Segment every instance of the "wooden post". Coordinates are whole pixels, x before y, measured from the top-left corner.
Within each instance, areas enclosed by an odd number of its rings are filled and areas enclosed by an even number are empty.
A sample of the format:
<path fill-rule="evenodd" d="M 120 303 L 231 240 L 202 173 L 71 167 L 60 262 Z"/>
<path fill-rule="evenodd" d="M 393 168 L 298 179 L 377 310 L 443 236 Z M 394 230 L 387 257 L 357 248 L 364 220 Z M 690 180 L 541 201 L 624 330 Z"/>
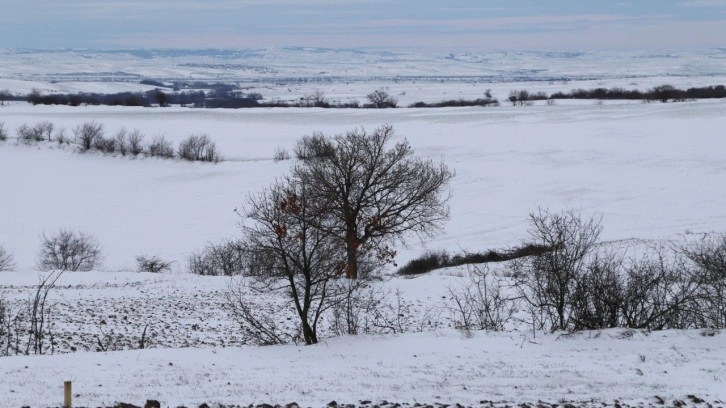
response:
<path fill-rule="evenodd" d="M 71 381 L 65 381 L 64 384 L 64 403 L 63 407 L 66 408 L 72 408 L 72 390 Z"/>

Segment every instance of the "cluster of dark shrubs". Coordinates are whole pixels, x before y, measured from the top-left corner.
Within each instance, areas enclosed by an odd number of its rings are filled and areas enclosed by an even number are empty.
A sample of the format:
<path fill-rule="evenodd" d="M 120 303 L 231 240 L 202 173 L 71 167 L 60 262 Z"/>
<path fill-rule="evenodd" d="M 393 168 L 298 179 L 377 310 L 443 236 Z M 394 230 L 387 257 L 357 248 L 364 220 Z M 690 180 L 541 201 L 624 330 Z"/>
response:
<path fill-rule="evenodd" d="M 626 100 L 659 101 L 665 103 L 671 101 L 677 102 L 695 99 L 703 99 L 726 98 L 726 87 L 722 85 L 702 87 L 694 87 L 686 89 L 679 89 L 671 85 L 661 85 L 646 91 L 632 90 L 617 88 L 574 89 L 568 92 L 557 92 L 547 96 L 545 92 L 531 93 L 525 90 L 512 91 L 509 96 L 509 100 L 514 105 L 520 106 L 532 101 L 541 100 L 573 99 L 616 100 Z"/>
<path fill-rule="evenodd" d="M 526 90 L 522 89 L 523 90 L 514 90 L 509 93 L 508 99 L 512 104 L 514 106 L 522 106 L 527 104 L 530 102 L 540 100 L 547 100 L 548 98 L 547 94 L 543 92 L 532 93 Z"/>
<path fill-rule="evenodd" d="M 452 255 L 445 251 L 431 251 L 418 258 L 412 260 L 398 270 L 397 274 L 406 276 L 419 275 L 438 269 L 458 266 L 470 264 L 477 264 L 509 261 L 529 256 L 540 255 L 552 250 L 550 247 L 532 244 L 526 244 L 519 247 L 506 250 L 490 250 L 479 253 L 467 253 Z"/>
<path fill-rule="evenodd" d="M 206 135 L 192 135 L 181 141 L 177 150 L 173 148 L 172 143 L 163 136 L 156 136 L 148 144 L 144 143 L 145 135 L 138 130 L 129 131 L 123 128 L 118 131 L 112 136 L 106 136 L 102 124 L 94 121 L 86 122 L 72 129 L 73 136 L 67 136 L 64 128 L 56 128 L 52 122 L 43 121 L 31 126 L 24 124 L 17 129 L 17 140 L 24 143 L 43 142 L 55 142 L 59 144 L 75 144 L 83 151 L 95 150 L 103 153 L 136 156 L 142 155 L 170 159 L 177 157 L 187 161 L 198 161 L 216 163 L 222 160 L 214 142 Z M 6 140 L 8 136 L 3 123 L 0 122 L 0 140 Z"/>
<path fill-rule="evenodd" d="M 159 89 L 145 92 L 123 92 L 110 94 L 88 93 L 66 94 L 60 93 L 44 94 L 40 91 L 36 89 L 25 97 L 26 101 L 34 105 L 53 105 L 86 106 L 104 105 L 111 106 L 135 106 L 148 107 L 154 105 L 165 107 L 174 104 L 185 106 L 194 106 L 199 107 L 203 106 L 206 96 L 204 92 L 200 91 L 178 92 L 180 93 L 166 92 Z"/>
<path fill-rule="evenodd" d="M 410 108 L 430 108 L 453 107 L 463 107 L 480 106 L 484 107 L 489 106 L 499 106 L 499 101 L 491 96 L 488 96 L 483 98 L 469 99 L 458 99 L 446 100 L 434 103 L 418 102 L 409 105 Z"/>
<path fill-rule="evenodd" d="M 302 97 L 297 101 L 274 100 L 266 102 L 262 102 L 263 96 L 257 92 L 243 93 L 233 85 L 217 84 L 211 85 L 211 90 L 206 91 L 180 90 L 182 85 L 174 84 L 174 91 L 166 91 L 159 89 L 143 92 L 125 92 L 110 94 L 87 93 L 71 94 L 54 93 L 50 94 L 44 94 L 39 90 L 35 89 L 25 97 L 26 101 L 34 105 L 59 105 L 80 106 L 97 105 L 120 106 L 138 106 L 147 107 L 156 105 L 162 107 L 173 105 L 188 106 L 199 108 L 228 108 L 233 109 L 263 107 L 308 107 L 331 108 L 396 108 L 398 102 L 396 98 L 383 89 L 379 89 L 367 95 L 370 103 L 362 104 L 358 101 L 340 102 L 330 102 L 320 90 Z M 157 81 L 145 80 L 141 83 L 157 86 L 164 85 Z M 209 87 L 209 84 L 203 83 L 198 86 Z"/>

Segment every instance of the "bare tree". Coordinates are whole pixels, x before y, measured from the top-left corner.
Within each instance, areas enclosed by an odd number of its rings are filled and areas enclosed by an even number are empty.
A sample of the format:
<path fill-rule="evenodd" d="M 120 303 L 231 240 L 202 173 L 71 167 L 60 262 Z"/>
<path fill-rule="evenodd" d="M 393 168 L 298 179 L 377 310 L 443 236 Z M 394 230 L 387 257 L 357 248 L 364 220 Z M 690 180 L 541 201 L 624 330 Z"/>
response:
<path fill-rule="evenodd" d="M 397 106 L 398 100 L 393 96 L 388 93 L 388 92 L 381 88 L 381 89 L 376 90 L 367 95 L 367 97 L 371 103 L 375 108 L 394 108 Z"/>
<path fill-rule="evenodd" d="M 296 151 L 301 151 L 312 158 L 303 161 L 293 169 L 293 178 L 310 186 L 315 200 L 334 221 L 329 225 L 322 225 L 346 250 L 346 276 L 355 279 L 359 277 L 361 269 L 392 260 L 395 254 L 390 245 L 403 239 L 406 234 L 433 235 L 448 217 L 448 202 L 447 186 L 454 173 L 444 164 L 414 157 L 414 151 L 407 141 L 403 140 L 388 148 L 394 133 L 393 126 L 383 125 L 370 134 L 362 130 L 355 130 L 329 138 L 322 135 L 302 140 Z M 368 265 L 361 265 L 361 261 L 368 261 Z"/>
<path fill-rule="evenodd" d="M 330 219 L 325 211 L 311 196 L 311 186 L 294 178 L 287 178 L 275 183 L 258 195 L 249 197 L 246 208 L 241 214 L 248 220 L 248 224 L 243 224 L 244 248 L 251 256 L 263 265 L 255 265 L 265 273 L 255 273 L 253 278 L 267 290 L 282 290 L 289 298 L 298 317 L 303 338 L 306 344 L 318 343 L 318 324 L 324 311 L 332 306 L 334 299 L 337 295 L 330 282 L 341 275 L 344 253 L 337 241 L 323 225 Z"/>
<path fill-rule="evenodd" d="M 13 271 L 16 265 L 13 254 L 7 250 L 4 246 L 0 245 L 0 271 Z"/>
<path fill-rule="evenodd" d="M 8 136 L 8 133 L 6 128 L 4 122 L 0 122 L 0 141 L 4 141 L 7 140 Z"/>
<path fill-rule="evenodd" d="M 100 246 L 96 239 L 92 236 L 81 232 L 74 232 L 69 230 L 61 229 L 56 235 L 49 237 L 43 234 L 41 245 L 37 261 L 38 269 L 44 271 L 53 270 L 84 271 L 88 271 L 99 265 L 101 258 L 101 251 Z"/>

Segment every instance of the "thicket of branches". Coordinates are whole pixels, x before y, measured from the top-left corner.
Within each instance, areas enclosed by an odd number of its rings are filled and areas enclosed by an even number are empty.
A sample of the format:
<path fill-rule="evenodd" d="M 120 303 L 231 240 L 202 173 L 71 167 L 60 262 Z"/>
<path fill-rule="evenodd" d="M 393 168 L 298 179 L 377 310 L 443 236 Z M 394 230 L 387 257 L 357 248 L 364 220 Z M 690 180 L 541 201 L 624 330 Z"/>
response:
<path fill-rule="evenodd" d="M 659 330 L 665 329 L 726 328 L 726 234 L 709 234 L 700 240 L 678 245 L 652 247 L 639 256 L 628 256 L 600 242 L 601 222 L 600 218 L 583 218 L 575 211 L 552 212 L 541 210 L 530 215 L 530 241 L 536 245 L 550 247 L 550 251 L 510 261 L 511 279 L 492 277 L 480 272 L 472 274 L 470 282 L 463 290 L 451 291 L 457 324 L 468 330 L 478 328 L 500 330 L 513 319 L 515 309 L 528 316 L 517 318 L 530 324 L 533 330 L 569 331 L 590 330 L 619 327 L 624 328 Z"/>

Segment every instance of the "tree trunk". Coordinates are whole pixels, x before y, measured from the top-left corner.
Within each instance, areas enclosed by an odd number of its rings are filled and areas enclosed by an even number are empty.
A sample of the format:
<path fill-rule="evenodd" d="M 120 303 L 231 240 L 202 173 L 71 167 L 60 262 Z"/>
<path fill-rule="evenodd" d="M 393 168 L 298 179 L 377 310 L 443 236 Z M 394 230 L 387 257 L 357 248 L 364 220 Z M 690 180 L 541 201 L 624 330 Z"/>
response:
<path fill-rule="evenodd" d="M 350 279 L 358 279 L 358 262 L 357 258 L 359 243 L 357 236 L 354 232 L 349 231 L 346 235 L 346 253 L 347 257 L 346 270 L 346 277 Z"/>

